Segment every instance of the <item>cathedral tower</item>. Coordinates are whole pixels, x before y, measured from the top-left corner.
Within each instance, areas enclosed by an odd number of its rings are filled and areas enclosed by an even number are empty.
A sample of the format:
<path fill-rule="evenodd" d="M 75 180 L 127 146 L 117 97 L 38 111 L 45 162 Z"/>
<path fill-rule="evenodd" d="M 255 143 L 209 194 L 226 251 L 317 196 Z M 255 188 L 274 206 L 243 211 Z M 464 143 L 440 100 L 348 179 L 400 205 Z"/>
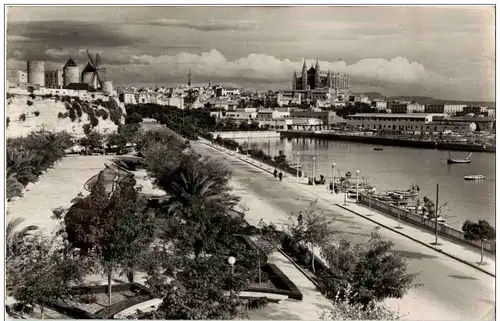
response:
<path fill-rule="evenodd" d="M 302 90 L 306 90 L 308 89 L 307 82 L 307 70 L 306 61 L 304 58 L 304 61 L 302 69 L 302 84 L 301 88 Z"/>
<path fill-rule="evenodd" d="M 189 69 L 188 80 L 188 86 L 191 86 L 192 77 L 191 70 L 192 69 Z"/>
<path fill-rule="evenodd" d="M 295 71 L 294 70 L 292 85 L 292 90 L 294 91 L 296 90 L 297 76 Z"/>
<path fill-rule="evenodd" d="M 320 68 L 318 59 L 317 58 L 315 67 L 314 82 L 314 87 L 317 89 L 321 87 L 320 82 Z"/>

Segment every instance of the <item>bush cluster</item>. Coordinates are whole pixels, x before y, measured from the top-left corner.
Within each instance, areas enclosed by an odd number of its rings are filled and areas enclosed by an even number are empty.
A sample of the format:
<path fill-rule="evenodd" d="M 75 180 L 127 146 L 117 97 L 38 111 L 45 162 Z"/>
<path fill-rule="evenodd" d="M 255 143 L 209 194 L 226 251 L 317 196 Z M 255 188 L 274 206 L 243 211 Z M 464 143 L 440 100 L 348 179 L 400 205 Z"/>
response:
<path fill-rule="evenodd" d="M 10 139 L 7 140 L 7 158 L 6 162 L 7 172 L 7 200 L 15 196 L 20 196 L 24 187 L 29 183 L 35 182 L 40 175 L 54 164 L 58 160 L 64 156 L 64 151 L 73 145 L 73 138 L 67 132 L 53 133 L 42 131 L 32 133 L 25 137 Z"/>

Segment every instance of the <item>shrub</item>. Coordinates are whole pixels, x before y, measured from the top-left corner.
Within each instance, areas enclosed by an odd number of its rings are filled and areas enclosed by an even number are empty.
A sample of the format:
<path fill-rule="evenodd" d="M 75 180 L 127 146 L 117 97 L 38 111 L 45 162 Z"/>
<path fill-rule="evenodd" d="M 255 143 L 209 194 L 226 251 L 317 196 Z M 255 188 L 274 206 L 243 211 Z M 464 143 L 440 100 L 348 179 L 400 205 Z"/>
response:
<path fill-rule="evenodd" d="M 14 95 L 10 93 L 7 93 L 6 96 L 7 99 L 10 99 L 14 97 Z"/>
<path fill-rule="evenodd" d="M 69 116 L 72 122 L 74 122 L 76 120 L 77 116 L 74 109 L 70 109 L 69 112 Z"/>
<path fill-rule="evenodd" d="M 28 100 L 27 103 L 28 106 L 32 106 L 33 105 L 33 101 Z"/>
<path fill-rule="evenodd" d="M 84 133 L 84 134 L 88 136 L 90 134 L 91 130 L 91 125 L 89 124 L 85 124 L 82 126 Z"/>
<path fill-rule="evenodd" d="M 56 102 L 60 100 L 59 97 L 60 96 L 56 94 L 54 97 L 54 98 Z"/>
<path fill-rule="evenodd" d="M 64 119 L 65 118 L 65 114 L 61 112 L 59 112 L 58 115 L 58 119 Z"/>
<path fill-rule="evenodd" d="M 30 98 L 34 100 L 36 97 L 34 94 L 35 93 L 31 93 L 29 96 Z"/>
<path fill-rule="evenodd" d="M 34 114 L 37 118 L 40 114 L 40 112 L 39 111 L 35 111 Z"/>
<path fill-rule="evenodd" d="M 20 115 L 19 118 L 20 121 L 25 121 L 26 120 L 26 116 L 24 113 Z"/>
<path fill-rule="evenodd" d="M 91 114 L 89 116 L 89 120 L 92 127 L 92 128 L 96 127 L 99 123 L 98 119 L 95 115 Z"/>
<path fill-rule="evenodd" d="M 10 122 L 10 118 L 8 116 L 6 119 L 6 126 L 8 127 Z"/>

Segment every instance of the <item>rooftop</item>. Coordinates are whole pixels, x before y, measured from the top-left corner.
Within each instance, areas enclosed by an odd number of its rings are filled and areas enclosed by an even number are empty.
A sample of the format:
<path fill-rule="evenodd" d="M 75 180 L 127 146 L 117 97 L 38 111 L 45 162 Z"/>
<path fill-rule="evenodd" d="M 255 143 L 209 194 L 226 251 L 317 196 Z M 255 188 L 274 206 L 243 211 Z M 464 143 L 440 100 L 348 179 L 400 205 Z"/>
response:
<path fill-rule="evenodd" d="M 69 59 L 64 66 L 65 67 L 77 67 L 77 64 L 71 59 L 73 58 L 69 58 Z"/>
<path fill-rule="evenodd" d="M 425 113 L 403 114 L 381 113 L 358 113 L 360 114 L 350 115 L 345 116 L 349 118 L 352 117 L 367 117 L 388 118 L 425 118 L 428 116 L 441 116 L 445 117 L 446 115 L 447 114 L 431 113 Z"/>

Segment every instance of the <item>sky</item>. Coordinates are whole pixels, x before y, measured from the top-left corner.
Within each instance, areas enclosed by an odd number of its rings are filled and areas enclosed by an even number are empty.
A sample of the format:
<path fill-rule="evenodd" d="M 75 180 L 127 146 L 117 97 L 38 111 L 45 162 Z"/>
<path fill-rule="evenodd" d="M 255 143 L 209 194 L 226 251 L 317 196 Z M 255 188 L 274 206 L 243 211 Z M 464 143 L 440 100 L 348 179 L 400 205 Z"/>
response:
<path fill-rule="evenodd" d="M 493 6 L 462 7 L 412 6 L 392 7 L 383 6 L 373 7 L 178 7 L 62 6 L 14 7 L 7 8 L 7 69 L 26 70 L 26 60 L 46 60 L 46 68 L 61 68 L 71 55 L 82 70 L 88 62 L 85 49 L 101 55 L 102 67 L 106 68 L 103 78 L 125 85 L 168 85 L 186 83 L 188 73 L 191 68 L 194 84 L 203 83 L 222 84 L 260 90 L 271 89 L 290 89 L 294 71 L 300 72 L 305 58 L 309 68 L 318 58 L 321 70 L 350 74 L 353 92 L 379 92 L 385 95 L 407 95 L 430 96 L 435 98 L 486 101 L 495 101 L 495 11 Z"/>

